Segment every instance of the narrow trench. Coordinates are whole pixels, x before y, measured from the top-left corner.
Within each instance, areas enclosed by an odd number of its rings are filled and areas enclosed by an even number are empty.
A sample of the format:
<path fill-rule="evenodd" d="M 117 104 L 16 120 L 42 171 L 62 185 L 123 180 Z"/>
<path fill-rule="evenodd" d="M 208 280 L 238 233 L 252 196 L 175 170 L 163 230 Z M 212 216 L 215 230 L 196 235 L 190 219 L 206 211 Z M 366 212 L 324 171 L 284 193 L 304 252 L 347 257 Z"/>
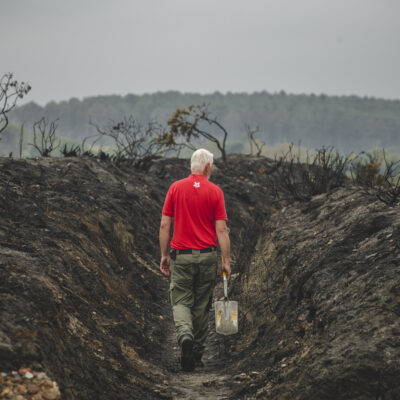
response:
<path fill-rule="evenodd" d="M 165 360 L 167 366 L 167 371 L 169 375 L 168 385 L 174 399 L 185 399 L 189 400 L 194 399 L 200 400 L 207 399 L 230 399 L 231 391 L 228 384 L 230 377 L 226 372 L 226 363 L 230 361 L 221 353 L 222 339 L 215 331 L 214 312 L 213 306 L 210 312 L 210 329 L 206 344 L 206 348 L 203 357 L 204 367 L 198 368 L 193 372 L 188 373 L 181 370 L 180 365 L 180 351 L 177 343 L 175 331 L 172 319 L 172 315 L 168 315 L 170 323 L 166 334 L 165 355 L 169 359 Z M 214 294 L 214 298 L 217 297 L 222 290 L 221 285 L 217 285 Z"/>
<path fill-rule="evenodd" d="M 209 334 L 206 341 L 206 347 L 203 359 L 205 365 L 201 368 L 196 368 L 195 372 L 187 373 L 182 371 L 180 365 L 180 351 L 177 343 L 171 310 L 169 309 L 166 318 L 169 323 L 167 328 L 163 359 L 168 375 L 168 388 L 174 399 L 197 400 L 215 399 L 213 400 L 232 399 L 232 386 L 234 386 L 232 380 L 232 355 L 229 350 L 240 335 L 240 323 L 239 326 L 239 333 L 231 337 L 225 337 L 216 333 L 215 329 L 214 308 L 214 304 L 210 310 L 209 319 Z M 234 273 L 244 273 L 247 269 L 245 262 L 253 253 L 261 233 L 262 229 L 254 229 L 253 225 L 252 235 L 249 235 L 248 240 L 242 242 L 240 248 L 235 257 L 236 263 L 240 263 L 241 267 L 233 268 Z M 223 296 L 223 292 L 222 281 L 218 282 L 214 291 L 214 300 L 219 299 Z M 239 315 L 240 313 L 240 295 L 243 290 L 246 290 L 246 284 L 242 287 L 236 287 L 233 291 L 234 300 L 239 300 Z M 239 277 L 236 281 L 240 282 Z"/>

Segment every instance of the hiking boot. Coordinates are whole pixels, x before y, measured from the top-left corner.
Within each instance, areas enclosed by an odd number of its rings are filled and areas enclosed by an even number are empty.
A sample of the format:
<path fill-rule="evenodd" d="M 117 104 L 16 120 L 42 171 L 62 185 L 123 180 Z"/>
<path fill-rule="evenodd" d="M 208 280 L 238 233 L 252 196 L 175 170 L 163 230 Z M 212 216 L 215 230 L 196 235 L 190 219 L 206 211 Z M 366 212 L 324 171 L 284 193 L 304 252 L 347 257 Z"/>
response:
<path fill-rule="evenodd" d="M 193 340 L 191 336 L 187 334 L 185 334 L 180 338 L 181 354 L 181 366 L 183 371 L 190 372 L 194 370 L 195 368 L 195 361 L 193 353 Z"/>

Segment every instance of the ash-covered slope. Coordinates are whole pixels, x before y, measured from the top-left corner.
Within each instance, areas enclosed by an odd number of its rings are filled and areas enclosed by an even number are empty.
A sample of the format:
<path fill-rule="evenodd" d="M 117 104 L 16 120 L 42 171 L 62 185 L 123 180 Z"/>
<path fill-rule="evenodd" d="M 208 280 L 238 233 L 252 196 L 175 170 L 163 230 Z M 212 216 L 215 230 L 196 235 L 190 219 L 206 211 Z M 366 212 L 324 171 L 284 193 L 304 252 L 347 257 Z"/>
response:
<path fill-rule="evenodd" d="M 66 159 L 0 160 L 0 372 L 26 367 L 44 371 L 58 382 L 64 399 L 140 399 L 177 398 L 178 389 L 164 383 L 178 370 L 168 338 L 173 330 L 168 299 L 168 281 L 159 272 L 158 231 L 162 205 L 167 190 L 172 181 L 188 176 L 188 161 L 155 159 L 147 171 L 87 158 Z M 224 385 L 234 392 L 227 398 L 310 399 L 398 399 L 400 293 L 399 260 L 400 226 L 399 207 L 390 208 L 349 188 L 337 190 L 329 196 L 321 195 L 306 203 L 289 205 L 281 211 L 273 199 L 273 166 L 270 160 L 231 155 L 227 168 L 218 163 L 212 178 L 224 190 L 231 231 L 234 279 L 231 297 L 240 301 L 240 334 L 231 338 L 211 338 L 220 342 L 221 360 L 208 371 L 216 375 L 246 373 L 243 379 L 226 381 Z"/>
<path fill-rule="evenodd" d="M 89 158 L 56 159 L 44 158 L 36 160 L 0 159 L 1 208 L 0 245 L 0 371 L 17 370 L 22 366 L 45 371 L 58 382 L 64 399 L 137 399 L 169 397 L 169 388 L 162 386 L 168 372 L 172 350 L 166 347 L 166 331 L 173 329 L 168 300 L 168 282 L 158 271 L 159 259 L 158 232 L 162 206 L 167 189 L 172 182 L 190 174 L 186 160 L 156 160 L 146 173 L 127 166 L 116 167 L 112 164 Z M 232 217 L 233 237 L 238 244 L 234 251 L 239 254 L 256 242 L 257 236 L 252 228 L 259 215 L 266 212 L 271 202 L 265 202 L 265 186 L 248 180 L 253 175 L 263 182 L 265 168 L 270 164 L 264 160 L 254 161 L 238 160 L 233 168 L 225 173 L 215 171 L 215 181 L 223 182 L 227 197 L 228 211 Z"/>
<path fill-rule="evenodd" d="M 48 159 L 15 161 L 2 159 L 1 164 L 2 195 L 0 244 L 1 248 L 0 285 L 0 340 L 3 349 L 0 355 L 0 369 L 5 370 L 28 366 L 45 371 L 60 384 L 63 398 L 73 399 L 118 398 L 145 398 L 151 386 L 162 381 L 163 373 L 157 365 L 160 359 L 163 334 L 163 308 L 166 299 L 164 293 L 165 285 L 156 272 L 155 258 L 157 222 L 155 216 L 159 214 L 157 200 L 145 175 L 136 174 L 130 182 L 128 174 L 94 160 L 78 159 Z"/>
<path fill-rule="evenodd" d="M 336 399 L 368 400 L 377 399 L 393 400 L 400 398 L 400 207 L 389 208 L 382 203 L 349 189 L 339 189 L 329 197 L 321 194 L 306 204 L 296 204 L 283 209 L 266 221 L 253 257 L 241 277 L 240 295 L 243 315 L 241 335 L 236 341 L 241 369 L 259 369 L 258 381 L 251 391 L 257 398 L 276 399 Z M 239 398 L 250 390 L 246 386 L 238 391 Z"/>

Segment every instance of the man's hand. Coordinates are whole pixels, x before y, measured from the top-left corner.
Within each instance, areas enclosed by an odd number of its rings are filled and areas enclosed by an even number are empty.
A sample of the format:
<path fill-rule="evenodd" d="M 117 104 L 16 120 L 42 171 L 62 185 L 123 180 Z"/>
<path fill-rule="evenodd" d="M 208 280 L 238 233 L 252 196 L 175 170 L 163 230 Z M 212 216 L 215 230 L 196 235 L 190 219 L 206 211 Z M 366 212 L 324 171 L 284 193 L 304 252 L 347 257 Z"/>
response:
<path fill-rule="evenodd" d="M 227 261 L 226 263 L 225 259 L 221 267 L 220 272 L 220 276 L 222 276 L 223 272 L 225 272 L 228 280 L 230 279 L 231 275 L 230 261 Z"/>
<path fill-rule="evenodd" d="M 170 256 L 162 256 L 161 259 L 160 265 L 160 269 L 163 274 L 168 277 L 170 274 Z"/>

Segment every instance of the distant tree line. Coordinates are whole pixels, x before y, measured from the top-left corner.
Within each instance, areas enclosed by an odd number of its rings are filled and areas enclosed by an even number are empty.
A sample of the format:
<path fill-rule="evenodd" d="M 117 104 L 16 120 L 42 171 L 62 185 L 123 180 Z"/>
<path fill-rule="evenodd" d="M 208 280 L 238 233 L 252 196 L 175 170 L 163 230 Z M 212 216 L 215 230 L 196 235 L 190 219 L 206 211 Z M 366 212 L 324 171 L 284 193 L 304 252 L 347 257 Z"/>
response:
<path fill-rule="evenodd" d="M 206 103 L 176 108 L 169 117 L 166 125 L 155 121 L 150 121 L 144 124 L 132 115 L 116 121 L 109 120 L 108 124 L 102 125 L 89 119 L 89 125 L 95 132 L 84 137 L 81 144 L 68 144 L 57 135 L 59 124 L 58 118 L 52 121 L 43 116 L 32 124 L 32 142 L 28 143 L 40 157 L 50 157 L 58 149 L 60 154 L 66 157 L 89 156 L 116 163 L 127 162 L 136 168 L 147 169 L 154 159 L 171 154 L 179 157 L 182 150 L 188 148 L 192 150 L 199 144 L 213 145 L 218 152 L 224 166 L 228 163 L 227 154 L 228 137 L 232 136 L 225 125 Z M 392 206 L 397 204 L 400 197 L 400 160 L 388 158 L 384 149 L 381 154 L 374 152 L 345 155 L 331 147 L 323 147 L 313 152 L 306 151 L 306 155 L 301 155 L 301 148 L 290 145 L 287 151 L 275 157 L 274 167 L 268 174 L 275 174 L 271 183 L 279 199 L 287 201 L 309 201 L 313 196 L 323 193 L 329 193 L 334 189 L 345 185 L 349 180 L 367 195 L 372 194 L 385 203 Z M 0 134 L 8 128 L 10 111 L 14 109 L 18 100 L 24 97 L 31 89 L 28 84 L 14 80 L 12 74 L 5 74 L 0 80 Z M 245 128 L 250 156 L 260 157 L 265 143 L 257 136 L 260 132 L 259 126 L 252 128 L 248 123 Z M 22 156 L 25 120 L 20 126 L 19 143 L 19 156 Z"/>
<path fill-rule="evenodd" d="M 122 164 L 145 170 L 149 168 L 157 157 L 165 157 L 169 152 L 178 157 L 183 147 L 194 150 L 193 140 L 203 137 L 207 142 L 216 145 L 220 153 L 222 163 L 220 167 L 224 168 L 229 165 L 225 147 L 228 136 L 228 131 L 209 110 L 205 104 L 175 110 L 168 122 L 168 127 L 154 122 L 143 125 L 131 116 L 120 121 L 102 127 L 91 122 L 97 133 L 84 139 L 81 145 L 69 145 L 65 143 L 60 149 L 61 141 L 56 135 L 57 120 L 49 122 L 44 117 L 33 124 L 33 143 L 29 143 L 41 157 L 50 157 L 57 148 L 64 157 L 77 157 L 86 156 L 113 163 L 118 166 Z M 318 194 L 329 193 L 338 188 L 352 183 L 357 191 L 361 190 L 366 195 L 372 195 L 388 205 L 393 206 L 398 205 L 400 198 L 400 159 L 388 159 L 385 151 L 345 155 L 334 149 L 325 147 L 302 154 L 302 148 L 291 144 L 285 152 L 275 156 L 275 161 L 269 170 L 262 168 L 259 173 L 267 172 L 266 183 L 274 189 L 277 199 L 289 202 L 297 201 L 306 202 Z M 251 150 L 250 157 L 259 157 L 263 146 L 255 137 L 257 129 L 248 128 L 248 139 Z M 113 143 L 108 152 L 101 146 L 94 150 L 96 143 L 103 138 L 111 139 Z M 211 132 L 216 125 L 218 129 L 218 134 Z"/>
<path fill-rule="evenodd" d="M 177 109 L 184 109 L 191 105 L 206 104 L 218 117 L 218 121 L 229 133 L 226 146 L 227 153 L 240 153 L 248 151 L 247 140 L 248 131 L 246 124 L 257 127 L 259 142 L 272 146 L 278 143 L 300 143 L 307 148 L 334 147 L 341 151 L 351 151 L 358 152 L 366 149 L 383 148 L 400 153 L 400 101 L 358 97 L 354 96 L 296 95 L 287 94 L 283 92 L 275 94 L 264 92 L 250 94 L 236 93 L 202 95 L 170 91 L 155 94 L 116 96 L 98 96 L 79 100 L 75 98 L 57 103 L 51 102 L 44 107 L 31 103 L 16 108 L 10 116 L 10 125 L 18 127 L 24 122 L 30 125 L 44 116 L 50 121 L 60 118 L 58 134 L 64 138 L 77 141 L 96 133 L 96 128 L 89 124 L 90 119 L 103 127 L 113 121 L 120 121 L 125 117 L 131 115 L 144 123 L 155 121 L 165 124 Z M 219 129 L 215 124 L 215 132 Z"/>

